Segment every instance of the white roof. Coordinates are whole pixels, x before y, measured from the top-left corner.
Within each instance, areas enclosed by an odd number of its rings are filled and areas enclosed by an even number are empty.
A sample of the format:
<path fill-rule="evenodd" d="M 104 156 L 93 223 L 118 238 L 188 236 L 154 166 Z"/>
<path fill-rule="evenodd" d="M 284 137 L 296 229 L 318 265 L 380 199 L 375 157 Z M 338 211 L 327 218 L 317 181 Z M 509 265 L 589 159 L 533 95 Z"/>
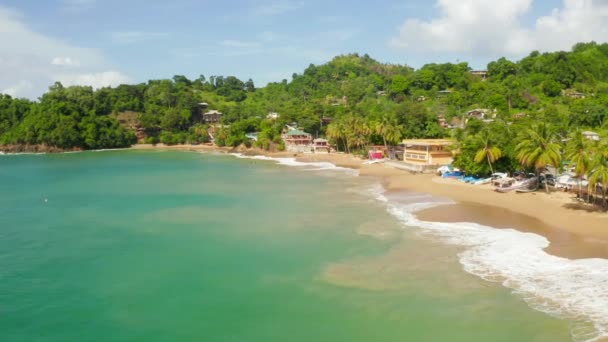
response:
<path fill-rule="evenodd" d="M 222 115 L 222 113 L 217 110 L 211 110 L 203 114 L 205 115 L 209 115 L 218 114 Z"/>

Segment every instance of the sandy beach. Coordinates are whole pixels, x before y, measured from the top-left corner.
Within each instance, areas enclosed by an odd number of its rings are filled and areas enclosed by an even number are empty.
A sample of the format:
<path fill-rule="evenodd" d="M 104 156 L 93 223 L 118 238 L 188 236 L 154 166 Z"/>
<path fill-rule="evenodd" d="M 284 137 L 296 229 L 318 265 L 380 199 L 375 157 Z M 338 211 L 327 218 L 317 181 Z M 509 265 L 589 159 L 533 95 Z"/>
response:
<path fill-rule="evenodd" d="M 546 251 L 557 256 L 572 258 L 608 258 L 608 214 L 595 211 L 591 207 L 576 201 L 573 193 L 539 191 L 532 193 L 499 193 L 492 191 L 492 185 L 472 185 L 427 174 L 415 174 L 381 163 L 369 164 L 357 157 L 342 153 L 299 153 L 285 152 L 269 153 L 261 150 L 224 148 L 208 145 L 139 145 L 132 147 L 137 150 L 156 149 L 202 151 L 238 152 L 250 155 L 262 154 L 267 156 L 279 158 L 293 157 L 302 162 L 330 162 L 337 166 L 358 169 L 361 177 L 379 177 L 387 191 L 409 191 L 429 194 L 454 200 L 456 204 L 439 206 L 418 212 L 418 217 L 424 221 L 447 222 L 472 222 L 499 228 L 511 228 L 544 236 L 552 243 Z"/>
<path fill-rule="evenodd" d="M 360 171 L 360 176 L 370 176 L 381 177 L 387 191 L 412 191 L 450 198 L 458 203 L 451 205 L 444 205 L 421 211 L 417 214 L 419 218 L 426 221 L 447 222 L 472 222 L 500 228 L 512 228 L 526 232 L 531 232 L 545 236 L 552 243 L 547 251 L 555 255 L 570 258 L 608 258 L 608 214 L 595 211 L 590 207 L 577 202 L 572 193 L 552 192 L 548 194 L 543 191 L 531 193 L 499 193 L 492 191 L 492 185 L 472 185 L 427 174 L 412 174 L 381 163 L 371 165 L 363 165 Z"/>
<path fill-rule="evenodd" d="M 444 205 L 420 211 L 417 215 L 421 220 L 439 222 L 471 222 L 499 228 L 511 228 L 544 236 L 551 242 L 546 252 L 554 255 L 571 259 L 586 258 L 608 258 L 608 214 L 596 211 L 592 207 L 576 201 L 574 194 L 559 191 L 526 193 L 496 193 L 491 185 L 473 185 L 428 174 L 415 174 L 381 163 L 367 164 L 362 160 L 351 155 L 331 153 L 332 154 L 298 154 L 297 161 L 312 162 L 322 161 L 334 163 L 338 166 L 357 168 L 361 177 L 379 177 L 387 191 L 407 191 L 424 193 L 449 198 L 457 203 L 450 205 Z"/>

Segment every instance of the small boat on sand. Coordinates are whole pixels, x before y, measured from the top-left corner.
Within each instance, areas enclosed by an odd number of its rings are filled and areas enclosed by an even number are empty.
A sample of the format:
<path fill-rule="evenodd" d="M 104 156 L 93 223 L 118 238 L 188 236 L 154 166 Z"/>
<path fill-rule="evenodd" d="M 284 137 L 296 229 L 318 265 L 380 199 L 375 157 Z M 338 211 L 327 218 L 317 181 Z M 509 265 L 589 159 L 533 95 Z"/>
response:
<path fill-rule="evenodd" d="M 495 191 L 502 193 L 506 193 L 508 192 L 520 190 L 519 192 L 526 192 L 526 190 L 530 190 L 535 191 L 538 187 L 538 177 L 534 177 L 526 179 L 520 181 L 516 181 L 509 186 L 503 187 L 495 187 Z"/>

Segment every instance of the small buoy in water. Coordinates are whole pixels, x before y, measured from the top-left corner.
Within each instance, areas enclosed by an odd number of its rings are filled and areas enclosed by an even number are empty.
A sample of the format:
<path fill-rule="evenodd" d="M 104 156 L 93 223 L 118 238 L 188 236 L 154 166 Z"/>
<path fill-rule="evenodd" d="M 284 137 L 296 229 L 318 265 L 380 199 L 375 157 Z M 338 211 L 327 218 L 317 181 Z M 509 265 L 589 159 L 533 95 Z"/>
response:
<path fill-rule="evenodd" d="M 44 202 L 47 203 L 48 202 L 48 198 L 44 198 Z"/>

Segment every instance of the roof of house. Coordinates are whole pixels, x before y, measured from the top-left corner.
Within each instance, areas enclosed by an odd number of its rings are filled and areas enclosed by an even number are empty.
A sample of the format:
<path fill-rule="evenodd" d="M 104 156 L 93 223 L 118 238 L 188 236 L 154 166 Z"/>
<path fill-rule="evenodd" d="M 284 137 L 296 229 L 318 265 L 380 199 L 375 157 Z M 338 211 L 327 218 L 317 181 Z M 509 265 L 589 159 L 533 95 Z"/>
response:
<path fill-rule="evenodd" d="M 403 144 L 407 146 L 444 146 L 451 145 L 455 142 L 454 141 L 449 139 L 406 139 L 402 141 L 402 145 Z"/>
<path fill-rule="evenodd" d="M 598 133 L 591 131 L 583 131 L 582 134 L 585 135 L 599 135 Z"/>
<path fill-rule="evenodd" d="M 313 142 L 328 142 L 328 140 L 326 139 L 320 138 L 316 138 L 318 139 L 314 139 Z"/>
<path fill-rule="evenodd" d="M 222 113 L 217 110 L 211 110 L 207 112 L 202 115 L 213 115 L 217 114 L 222 115 Z"/>
<path fill-rule="evenodd" d="M 296 130 L 291 130 L 286 134 L 289 136 L 303 135 L 307 135 L 310 136 L 310 134 L 300 130 L 294 129 Z"/>

